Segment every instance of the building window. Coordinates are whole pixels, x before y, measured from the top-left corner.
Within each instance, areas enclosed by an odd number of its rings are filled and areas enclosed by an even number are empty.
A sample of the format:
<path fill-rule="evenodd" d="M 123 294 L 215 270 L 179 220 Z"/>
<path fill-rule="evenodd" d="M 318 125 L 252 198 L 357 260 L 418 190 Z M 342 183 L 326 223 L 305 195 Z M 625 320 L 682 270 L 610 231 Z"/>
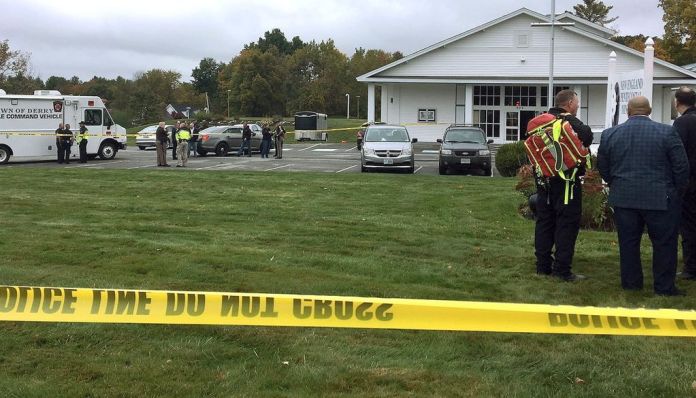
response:
<path fill-rule="evenodd" d="M 501 87 L 499 86 L 474 86 L 474 105 L 483 106 L 500 106 Z"/>
<path fill-rule="evenodd" d="M 505 106 L 518 106 L 522 107 L 533 106 L 533 107 L 537 105 L 537 87 L 519 86 L 505 86 L 505 100 L 504 102 Z"/>
<path fill-rule="evenodd" d="M 481 128 L 482 130 L 486 132 L 487 137 L 492 138 L 500 138 L 500 110 L 474 110 L 474 125 Z"/>
<path fill-rule="evenodd" d="M 518 48 L 525 48 L 529 47 L 530 35 L 528 31 L 515 31 L 514 34 L 514 38 L 515 42 L 514 45 Z"/>
<path fill-rule="evenodd" d="M 544 86 L 542 87 L 541 88 L 541 106 L 543 107 L 547 107 L 548 101 L 548 86 Z M 554 86 L 554 96 L 563 90 L 570 89 L 570 87 L 568 86 Z"/>
<path fill-rule="evenodd" d="M 418 112 L 418 121 L 421 122 L 436 122 L 436 110 L 434 109 L 419 109 Z"/>

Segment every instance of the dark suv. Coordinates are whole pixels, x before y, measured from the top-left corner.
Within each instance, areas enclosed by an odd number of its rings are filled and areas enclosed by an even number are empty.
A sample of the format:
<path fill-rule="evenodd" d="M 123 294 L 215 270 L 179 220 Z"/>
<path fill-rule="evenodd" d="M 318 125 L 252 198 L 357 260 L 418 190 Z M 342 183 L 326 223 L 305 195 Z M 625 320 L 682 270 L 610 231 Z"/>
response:
<path fill-rule="evenodd" d="M 486 140 L 486 136 L 482 129 L 478 127 L 467 125 L 451 125 L 446 129 L 443 139 L 438 139 L 437 142 L 442 144 L 439 153 L 439 174 L 446 174 L 448 169 L 465 170 L 482 170 L 485 176 L 492 176 L 492 163 L 491 152 L 488 146 L 494 140 Z"/>

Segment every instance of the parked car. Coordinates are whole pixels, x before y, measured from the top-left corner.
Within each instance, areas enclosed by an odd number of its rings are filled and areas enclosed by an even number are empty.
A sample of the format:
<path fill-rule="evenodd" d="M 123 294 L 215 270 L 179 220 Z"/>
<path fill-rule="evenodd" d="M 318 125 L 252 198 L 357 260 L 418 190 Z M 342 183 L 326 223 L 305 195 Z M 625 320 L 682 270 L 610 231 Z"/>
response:
<path fill-rule="evenodd" d="M 417 142 L 416 138 L 410 139 L 407 129 L 403 126 L 379 124 L 381 125 L 371 125 L 367 127 L 363 139 L 361 155 L 361 171 L 365 172 L 371 169 L 401 169 L 413 173 L 415 166 L 415 158 L 412 144 Z"/>
<path fill-rule="evenodd" d="M 494 140 L 486 140 L 486 136 L 483 130 L 477 127 L 460 125 L 451 125 L 446 130 L 443 138 L 436 141 L 441 144 L 439 152 L 439 174 L 446 174 L 449 169 L 464 170 L 482 170 L 485 176 L 492 176 L 492 158 L 489 146 Z"/>
<path fill-rule="evenodd" d="M 227 125 L 210 127 L 199 132 L 198 152 L 201 156 L 205 156 L 209 153 L 214 153 L 218 156 L 226 156 L 229 152 L 238 150 L 242 142 L 242 133 L 243 125 L 240 124 L 236 125 Z M 262 137 L 261 132 L 261 127 L 256 124 L 248 124 L 252 131 L 252 137 L 251 146 L 252 152 L 260 152 L 261 141 Z M 273 141 L 271 148 L 274 148 Z"/>
<path fill-rule="evenodd" d="M 151 125 L 153 126 L 148 126 L 137 132 L 136 140 L 136 144 L 140 150 L 144 150 L 150 147 L 155 147 L 156 135 L 156 131 L 159 126 L 157 125 Z M 174 127 L 173 125 L 166 125 L 165 128 L 170 138 L 171 134 Z M 168 146 L 171 148 L 171 141 Z"/>

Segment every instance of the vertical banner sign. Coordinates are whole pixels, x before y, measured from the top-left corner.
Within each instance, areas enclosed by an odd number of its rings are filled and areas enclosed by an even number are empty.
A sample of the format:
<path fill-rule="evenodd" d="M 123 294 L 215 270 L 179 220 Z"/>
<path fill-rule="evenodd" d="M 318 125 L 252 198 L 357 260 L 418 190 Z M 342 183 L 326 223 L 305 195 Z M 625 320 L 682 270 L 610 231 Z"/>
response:
<path fill-rule="evenodd" d="M 609 120 L 611 123 L 610 127 L 620 124 L 628 120 L 628 116 L 627 109 L 629 100 L 634 97 L 639 96 L 644 94 L 644 75 L 643 70 L 637 70 L 635 71 L 627 72 L 616 74 L 613 81 L 611 81 L 608 87 L 608 111 L 611 116 Z"/>

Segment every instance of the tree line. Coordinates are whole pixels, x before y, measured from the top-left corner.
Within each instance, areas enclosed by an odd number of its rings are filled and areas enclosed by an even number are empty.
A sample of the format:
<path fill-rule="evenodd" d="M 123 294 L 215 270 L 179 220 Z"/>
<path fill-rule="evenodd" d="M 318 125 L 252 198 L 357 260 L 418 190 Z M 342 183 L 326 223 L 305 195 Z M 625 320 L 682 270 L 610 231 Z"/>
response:
<path fill-rule="evenodd" d="M 404 57 L 399 51 L 392 53 L 381 50 L 356 49 L 350 57 L 338 50 L 333 40 L 304 42 L 297 36 L 289 40 L 281 30 L 275 29 L 267 32 L 255 42 L 245 45 L 242 51 L 228 62 L 219 62 L 211 58 L 205 58 L 192 70 L 192 82 L 182 82 L 181 73 L 172 70 L 154 69 L 138 73 L 131 79 L 120 77 L 110 79 L 96 76 L 85 82 L 74 76 L 70 78 L 51 76 L 45 81 L 29 74 L 30 54 L 11 49 L 7 40 L 0 41 L 0 88 L 11 94 L 29 94 L 38 89 L 59 90 L 63 94 L 84 95 L 97 95 L 105 99 L 116 122 L 125 125 L 144 123 L 160 119 L 167 104 L 185 104 L 197 109 L 209 108 L 210 113 L 206 117 L 219 117 L 228 116 L 264 116 L 268 117 L 288 115 L 300 110 L 313 110 L 335 115 L 345 114 L 347 92 L 354 98 L 359 95 L 364 99 L 357 110 L 355 101 L 351 105 L 352 113 L 366 115 L 367 99 L 367 86 L 356 81 L 356 77 Z M 679 65 L 696 62 L 696 2 L 680 0 L 658 0 L 657 6 L 664 10 L 665 36 L 656 38 L 656 56 Z M 576 15 L 601 25 L 607 25 L 618 18 L 608 16 L 613 8 L 597 0 L 584 0 L 573 8 Z M 642 52 L 647 37 L 643 35 L 618 36 L 612 39 Z"/>

